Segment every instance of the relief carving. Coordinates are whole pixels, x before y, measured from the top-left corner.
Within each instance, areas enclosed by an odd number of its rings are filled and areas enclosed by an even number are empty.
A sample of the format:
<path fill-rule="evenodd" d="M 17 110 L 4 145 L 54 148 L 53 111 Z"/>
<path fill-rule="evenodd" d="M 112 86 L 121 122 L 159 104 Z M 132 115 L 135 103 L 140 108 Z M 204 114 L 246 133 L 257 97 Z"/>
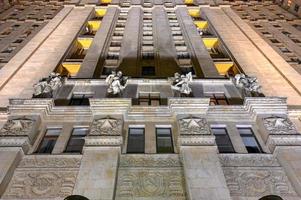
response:
<path fill-rule="evenodd" d="M 181 134 L 194 135 L 209 135 L 210 133 L 209 127 L 207 122 L 205 118 L 195 118 L 189 117 L 191 118 L 181 119 L 179 120 L 180 132 Z"/>
<path fill-rule="evenodd" d="M 107 117 L 108 118 L 94 120 L 92 124 L 92 127 L 89 135 L 121 135 L 122 125 L 122 121 L 119 119 L 115 119 Z"/>
<path fill-rule="evenodd" d="M 297 196 L 293 188 L 289 182 L 284 172 L 281 168 L 272 169 L 268 168 L 240 168 L 235 167 L 231 168 L 224 168 L 224 173 L 228 187 L 232 196 L 241 196 L 260 197 L 268 194 L 272 194 L 284 196 Z"/>
<path fill-rule="evenodd" d="M 22 118 L 18 119 L 11 119 L 6 122 L 0 131 L 0 136 L 27 136 L 30 131 L 32 130 L 34 122 L 35 121 L 31 119 Z"/>
<path fill-rule="evenodd" d="M 154 199 L 163 199 L 170 200 L 174 199 L 181 200 L 185 200 L 184 183 L 181 170 L 163 170 L 153 169 L 141 170 L 133 169 L 131 170 L 123 170 L 119 172 L 118 184 L 117 189 L 117 198 L 121 200 L 134 199 L 132 198 L 139 199 L 149 200 Z"/>
<path fill-rule="evenodd" d="M 234 166 L 238 166 L 243 167 L 243 166 L 247 167 L 254 166 L 280 166 L 276 158 L 272 155 L 260 155 L 242 154 L 220 154 L 219 157 L 220 163 L 225 167 Z"/>
<path fill-rule="evenodd" d="M 73 188 L 75 184 L 77 173 L 76 171 L 42 171 L 44 172 L 38 171 L 15 171 L 13 178 L 10 183 L 2 198 L 5 199 L 38 199 L 55 198 L 59 197 L 64 198 L 72 194 Z"/>
<path fill-rule="evenodd" d="M 273 117 L 268 117 L 263 119 L 263 122 L 265 127 L 269 132 L 271 134 L 281 134 L 279 135 L 288 134 L 297 134 L 297 131 L 295 127 L 291 121 L 286 117 L 285 117 L 271 116 Z"/>
<path fill-rule="evenodd" d="M 78 168 L 80 167 L 81 159 L 82 158 L 72 158 L 48 156 L 47 157 L 35 156 L 31 156 L 29 157 L 25 157 L 20 163 L 18 167 L 19 168 Z"/>
<path fill-rule="evenodd" d="M 129 155 L 123 155 L 120 160 L 120 167 L 181 167 L 182 165 L 181 160 L 180 162 L 179 156 L 154 156 L 148 156 L 142 155 L 144 156 L 134 155 L 135 156 Z"/>

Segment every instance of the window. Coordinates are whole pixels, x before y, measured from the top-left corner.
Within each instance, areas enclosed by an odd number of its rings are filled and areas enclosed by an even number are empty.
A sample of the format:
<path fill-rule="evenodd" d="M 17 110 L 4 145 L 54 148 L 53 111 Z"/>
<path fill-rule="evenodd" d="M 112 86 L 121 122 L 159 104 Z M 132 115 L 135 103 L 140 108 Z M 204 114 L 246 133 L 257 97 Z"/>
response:
<path fill-rule="evenodd" d="M 155 67 L 153 66 L 145 66 L 143 67 L 142 68 L 142 76 L 154 76 L 155 74 Z"/>
<path fill-rule="evenodd" d="M 220 127 L 212 127 L 211 129 L 213 133 L 215 136 L 216 143 L 219 151 L 219 153 L 235 153 L 235 151 L 232 144 L 228 134 L 226 128 Z"/>
<path fill-rule="evenodd" d="M 244 144 L 249 154 L 250 153 L 262 153 L 262 150 L 258 142 L 253 133 L 252 129 L 248 127 L 239 127 L 237 128 L 239 132 L 239 133 L 242 138 Z"/>
<path fill-rule="evenodd" d="M 61 128 L 50 128 L 52 129 L 47 129 L 45 135 L 36 152 L 37 153 L 41 153 L 50 154 L 52 151 L 55 145 L 57 139 L 61 132 Z"/>
<path fill-rule="evenodd" d="M 281 43 L 276 39 L 271 39 L 269 40 L 273 43 Z"/>
<path fill-rule="evenodd" d="M 157 153 L 172 153 L 174 152 L 173 147 L 172 137 L 171 130 L 170 128 L 156 128 L 156 133 L 157 149 Z"/>
<path fill-rule="evenodd" d="M 210 105 L 229 105 L 229 104 L 228 100 L 224 94 L 212 94 L 210 97 Z"/>
<path fill-rule="evenodd" d="M 160 93 L 144 93 L 140 92 L 139 95 L 138 101 L 139 105 L 146 106 L 150 105 L 153 106 L 159 106 L 160 104 Z"/>
<path fill-rule="evenodd" d="M 294 11 L 297 12 L 299 11 L 300 6 L 296 4 L 294 7 Z"/>
<path fill-rule="evenodd" d="M 70 100 L 69 106 L 70 105 L 87 105 L 88 107 L 89 103 L 89 98 L 91 98 L 94 96 L 87 94 L 73 94 Z"/>
<path fill-rule="evenodd" d="M 144 132 L 144 128 L 129 128 L 128 136 L 127 153 L 144 153 L 145 144 L 144 139 L 145 141 Z"/>
<path fill-rule="evenodd" d="M 65 152 L 70 153 L 81 153 L 85 142 L 84 138 L 87 134 L 88 133 L 88 129 L 86 128 L 74 128 L 72 132 L 72 134 L 68 142 L 67 146 L 65 150 Z"/>

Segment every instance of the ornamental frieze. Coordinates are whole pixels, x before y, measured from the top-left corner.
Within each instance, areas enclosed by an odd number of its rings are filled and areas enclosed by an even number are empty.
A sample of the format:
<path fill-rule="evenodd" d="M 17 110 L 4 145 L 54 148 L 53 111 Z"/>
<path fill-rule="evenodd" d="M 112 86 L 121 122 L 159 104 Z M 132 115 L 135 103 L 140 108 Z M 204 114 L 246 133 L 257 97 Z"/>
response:
<path fill-rule="evenodd" d="M 79 168 L 80 166 L 81 161 L 81 157 L 66 157 L 46 156 L 44 157 L 40 156 L 31 156 L 23 158 L 18 167 L 19 168 Z"/>
<path fill-rule="evenodd" d="M 231 196 L 259 197 L 261 197 L 270 194 L 278 195 L 283 196 L 297 196 L 287 177 L 285 173 L 281 168 L 277 167 L 273 169 L 269 168 L 248 168 L 242 167 L 244 168 L 234 167 L 226 167 L 222 169 L 224 169 L 224 173 L 227 185 L 230 192 Z"/>
<path fill-rule="evenodd" d="M 259 166 L 267 166 L 271 167 L 280 166 L 280 165 L 277 160 L 273 155 L 265 154 L 260 155 L 244 154 L 220 154 L 219 157 L 220 162 L 223 167 L 236 166 L 242 167 Z"/>
<path fill-rule="evenodd" d="M 181 135 L 185 134 L 186 135 L 208 135 L 210 134 L 210 130 L 207 122 L 205 118 L 194 118 L 190 117 L 192 118 L 187 118 L 178 120 L 179 125 L 180 127 L 180 131 Z"/>
<path fill-rule="evenodd" d="M 269 134 L 277 134 L 281 135 L 288 134 L 297 134 L 297 131 L 293 123 L 286 117 L 272 116 L 273 117 L 268 117 L 263 119 L 263 122 L 266 129 L 268 130 Z"/>
<path fill-rule="evenodd" d="M 60 197 L 62 199 L 72 194 L 74 186 L 76 181 L 77 171 L 19 171 L 15 171 L 14 175 L 10 183 L 3 196 L 2 195 L 2 199 L 37 199 L 56 198 Z"/>
<path fill-rule="evenodd" d="M 0 130 L 0 136 L 27 136 L 32 130 L 34 124 L 34 120 L 30 119 L 22 118 L 18 119 L 12 119 L 8 120 Z"/>
<path fill-rule="evenodd" d="M 178 155 L 162 155 L 158 156 L 152 155 L 122 155 L 120 159 L 120 167 L 181 167 L 182 165 L 181 161 Z"/>
<path fill-rule="evenodd" d="M 94 120 L 92 124 L 91 130 L 89 134 L 90 135 L 121 135 L 122 125 L 122 121 L 119 119 L 115 119 L 107 117 L 108 118 L 98 119 Z"/>

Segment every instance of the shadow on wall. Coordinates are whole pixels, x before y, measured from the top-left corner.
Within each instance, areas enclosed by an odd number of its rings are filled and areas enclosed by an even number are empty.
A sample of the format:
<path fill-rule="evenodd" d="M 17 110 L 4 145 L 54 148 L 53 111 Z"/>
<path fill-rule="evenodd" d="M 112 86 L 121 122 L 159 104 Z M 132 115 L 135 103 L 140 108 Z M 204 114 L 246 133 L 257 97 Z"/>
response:
<path fill-rule="evenodd" d="M 264 197 L 263 197 L 258 200 L 284 200 L 280 197 L 275 195 L 269 195 Z"/>
<path fill-rule="evenodd" d="M 63 200 L 89 200 L 89 199 L 83 196 L 79 195 L 72 195 L 67 197 Z"/>

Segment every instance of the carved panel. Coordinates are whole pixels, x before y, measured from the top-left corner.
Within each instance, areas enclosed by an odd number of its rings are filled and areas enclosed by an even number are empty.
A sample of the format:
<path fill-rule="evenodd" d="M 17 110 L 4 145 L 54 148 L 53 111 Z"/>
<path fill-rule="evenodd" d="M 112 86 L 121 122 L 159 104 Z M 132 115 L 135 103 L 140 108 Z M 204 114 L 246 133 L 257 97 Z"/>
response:
<path fill-rule="evenodd" d="M 117 191 L 117 199 L 121 200 L 136 199 L 142 199 L 146 200 L 155 199 L 162 199 L 169 200 L 173 199 L 182 200 L 186 199 L 184 189 L 184 183 L 181 170 L 177 170 L 175 169 L 171 170 L 157 169 L 132 169 L 130 170 L 123 170 L 119 172 L 118 184 Z"/>
<path fill-rule="evenodd" d="M 182 164 L 178 156 L 179 155 L 162 155 L 158 156 L 150 155 L 142 155 L 144 156 L 136 155 L 123 155 L 120 160 L 120 167 L 180 167 L 183 165 Z"/>
<path fill-rule="evenodd" d="M 92 127 L 90 133 L 90 135 L 121 135 L 122 125 L 122 121 L 119 119 L 107 118 L 103 118 L 105 119 L 98 119 L 93 121 Z"/>
<path fill-rule="evenodd" d="M 243 166 L 247 167 L 254 166 L 280 166 L 276 158 L 272 155 L 264 154 L 260 155 L 258 154 L 254 155 L 250 154 L 220 154 L 219 157 L 221 163 L 223 167 L 234 166 L 238 166 L 243 167 Z"/>
<path fill-rule="evenodd" d="M 268 194 L 273 194 L 283 196 L 297 196 L 293 188 L 289 182 L 284 171 L 278 167 L 273 168 L 275 169 L 267 168 L 245 168 L 233 167 L 229 168 L 224 168 L 224 173 L 228 187 L 232 196 L 242 196 L 257 197 L 261 197 Z"/>
<path fill-rule="evenodd" d="M 273 117 L 268 117 L 263 119 L 263 122 L 265 127 L 269 132 L 269 134 L 297 134 L 297 131 L 295 127 L 291 121 L 286 117 L 271 116 Z"/>
<path fill-rule="evenodd" d="M 81 158 L 79 157 L 66 157 L 46 156 L 27 156 L 29 157 L 25 157 L 20 163 L 18 167 L 19 168 L 79 168 L 80 166 Z"/>
<path fill-rule="evenodd" d="M 59 197 L 64 198 L 67 196 L 72 194 L 73 188 L 76 180 L 77 172 L 75 171 L 56 171 L 48 170 L 46 171 L 15 171 L 13 178 L 10 183 L 2 198 L 5 199 L 40 199 L 55 198 Z"/>
<path fill-rule="evenodd" d="M 29 134 L 32 129 L 34 124 L 34 120 L 23 118 L 19 119 L 12 119 L 7 121 L 4 125 L 0 131 L 0 136 L 25 136 Z"/>
<path fill-rule="evenodd" d="M 205 118 L 185 118 L 187 119 L 182 119 L 178 120 L 180 128 L 180 132 L 181 134 L 196 135 L 209 135 L 210 133 L 209 127 L 207 122 Z"/>

